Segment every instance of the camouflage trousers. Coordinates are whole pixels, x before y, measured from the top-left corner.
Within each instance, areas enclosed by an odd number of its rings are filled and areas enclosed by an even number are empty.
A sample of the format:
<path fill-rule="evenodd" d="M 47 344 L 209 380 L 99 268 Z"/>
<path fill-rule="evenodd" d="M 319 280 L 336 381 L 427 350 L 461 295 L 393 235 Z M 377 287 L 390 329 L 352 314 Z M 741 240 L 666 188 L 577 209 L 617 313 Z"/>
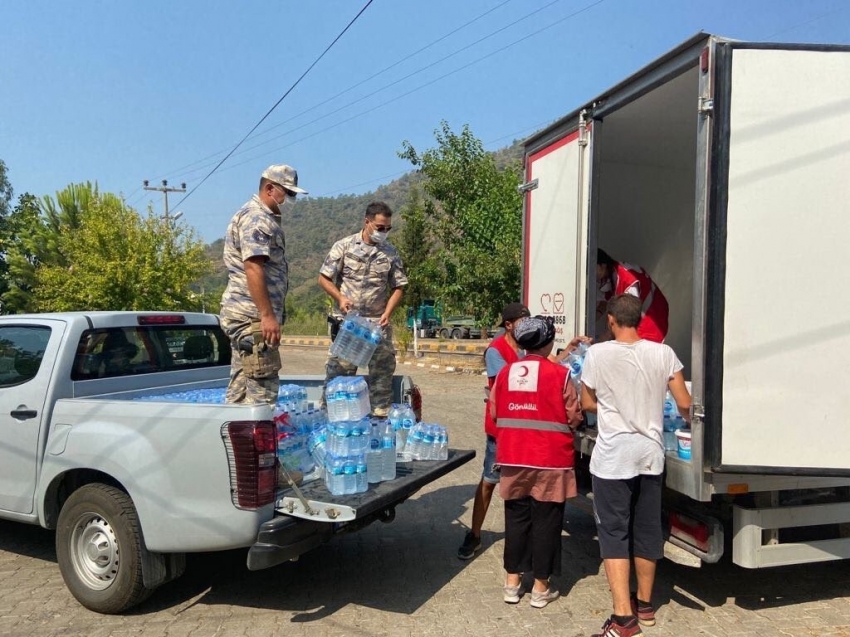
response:
<path fill-rule="evenodd" d="M 393 399 L 393 377 L 396 366 L 396 359 L 393 344 L 393 334 L 391 326 L 387 326 L 382 329 L 382 339 L 368 365 L 369 374 L 366 378 L 369 388 L 372 411 L 373 415 L 385 417 L 388 413 Z M 330 355 L 326 364 L 326 375 L 325 384 L 339 376 L 355 376 L 358 368 L 351 363 Z"/>
<path fill-rule="evenodd" d="M 278 397 L 281 362 L 279 349 L 270 349 L 266 348 L 259 322 L 247 321 L 229 321 L 222 317 L 222 324 L 231 341 L 231 366 L 230 379 L 225 396 L 225 403 L 242 403 L 255 404 L 264 403 L 275 405 Z M 239 343 L 250 334 L 253 338 L 253 346 L 249 352 L 239 348 Z"/>

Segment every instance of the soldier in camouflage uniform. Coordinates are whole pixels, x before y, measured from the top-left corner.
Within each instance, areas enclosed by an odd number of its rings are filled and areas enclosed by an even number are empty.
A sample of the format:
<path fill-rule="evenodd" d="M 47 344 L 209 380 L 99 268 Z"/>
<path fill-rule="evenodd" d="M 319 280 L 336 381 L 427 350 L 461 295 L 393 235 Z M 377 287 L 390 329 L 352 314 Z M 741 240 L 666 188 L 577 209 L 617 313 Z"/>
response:
<path fill-rule="evenodd" d="M 373 202 L 367 207 L 362 231 L 334 243 L 320 270 L 319 285 L 335 301 L 333 317 L 339 321 L 347 312 L 355 310 L 362 316 L 375 320 L 381 326 L 383 337 L 369 364 L 369 382 L 372 413 L 378 416 L 386 416 L 392 401 L 392 379 L 396 365 L 390 321 L 391 315 L 402 299 L 403 289 L 408 283 L 400 256 L 393 246 L 385 241 L 391 228 L 392 210 L 383 202 Z M 326 367 L 326 383 L 339 375 L 354 375 L 358 369 L 349 362 L 330 355 Z"/>
<path fill-rule="evenodd" d="M 226 393 L 226 403 L 277 403 L 281 362 L 279 349 L 281 328 L 285 321 L 285 298 L 288 286 L 288 265 L 285 254 L 285 238 L 281 225 L 281 215 L 294 204 L 296 195 L 307 193 L 298 186 L 297 171 L 286 165 L 272 165 L 262 173 L 258 193 L 238 210 L 229 224 L 225 239 L 224 262 L 229 278 L 221 303 L 221 324 L 230 339 L 232 348 L 230 381 Z"/>

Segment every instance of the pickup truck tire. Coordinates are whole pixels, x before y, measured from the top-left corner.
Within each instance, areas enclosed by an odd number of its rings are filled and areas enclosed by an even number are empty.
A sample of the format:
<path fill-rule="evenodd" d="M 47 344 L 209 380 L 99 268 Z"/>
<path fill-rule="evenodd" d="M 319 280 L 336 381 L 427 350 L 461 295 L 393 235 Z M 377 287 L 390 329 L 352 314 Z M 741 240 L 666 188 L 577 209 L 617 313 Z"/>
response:
<path fill-rule="evenodd" d="M 59 567 L 66 585 L 76 599 L 85 607 L 96 612 L 108 614 L 119 613 L 143 601 L 153 591 L 144 586 L 141 558 L 142 538 L 136 510 L 130 497 L 122 491 L 109 485 L 96 483 L 84 486 L 72 493 L 60 511 L 56 535 L 56 550 Z"/>

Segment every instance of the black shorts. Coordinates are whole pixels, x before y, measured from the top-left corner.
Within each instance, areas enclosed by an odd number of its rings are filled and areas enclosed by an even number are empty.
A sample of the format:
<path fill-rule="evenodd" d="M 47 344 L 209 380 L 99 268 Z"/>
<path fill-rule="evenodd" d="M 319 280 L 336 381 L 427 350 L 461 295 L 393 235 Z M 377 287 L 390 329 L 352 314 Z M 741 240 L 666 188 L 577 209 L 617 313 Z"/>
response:
<path fill-rule="evenodd" d="M 627 479 L 604 479 L 593 475 L 592 482 L 594 501 L 594 514 L 602 559 L 628 558 L 634 556 L 654 560 L 663 557 L 663 538 L 661 505 L 662 475 L 641 475 Z"/>

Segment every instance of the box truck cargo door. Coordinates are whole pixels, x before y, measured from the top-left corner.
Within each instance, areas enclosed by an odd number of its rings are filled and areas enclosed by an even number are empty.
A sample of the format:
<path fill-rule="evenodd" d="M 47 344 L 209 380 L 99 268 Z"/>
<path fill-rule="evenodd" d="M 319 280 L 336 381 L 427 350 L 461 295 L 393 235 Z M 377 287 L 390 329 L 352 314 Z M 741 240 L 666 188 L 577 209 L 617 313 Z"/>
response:
<path fill-rule="evenodd" d="M 526 184 L 521 188 L 525 191 L 523 225 L 523 268 L 522 297 L 532 314 L 550 315 L 555 318 L 557 330 L 555 348 L 562 348 L 578 333 L 586 333 L 585 318 L 585 296 L 587 269 L 587 191 L 591 127 L 582 125 L 579 129 L 551 141 L 541 148 L 529 153 L 526 159 Z"/>
<path fill-rule="evenodd" d="M 709 348 L 723 354 L 707 371 L 706 418 L 719 428 L 719 470 L 800 475 L 850 475 L 850 306 L 844 284 L 848 271 L 847 248 L 850 243 L 850 47 L 725 43 L 718 45 L 714 143 L 715 167 L 711 232 L 713 246 L 708 307 L 715 319 L 708 335 Z"/>

